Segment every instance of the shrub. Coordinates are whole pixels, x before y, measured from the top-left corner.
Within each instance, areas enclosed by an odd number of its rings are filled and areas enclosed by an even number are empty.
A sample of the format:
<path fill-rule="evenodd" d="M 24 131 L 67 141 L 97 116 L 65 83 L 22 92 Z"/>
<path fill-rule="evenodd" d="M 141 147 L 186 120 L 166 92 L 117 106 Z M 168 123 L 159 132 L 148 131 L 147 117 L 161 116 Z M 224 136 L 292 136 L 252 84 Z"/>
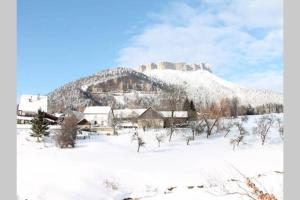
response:
<path fill-rule="evenodd" d="M 269 129 L 270 129 L 273 123 L 273 119 L 274 120 L 272 116 L 264 116 L 260 118 L 257 123 L 257 128 L 256 126 L 253 130 L 254 133 L 259 134 L 261 139 L 262 145 L 264 145 L 268 132 L 269 134 Z"/>
<path fill-rule="evenodd" d="M 77 124 L 77 118 L 74 116 L 70 116 L 72 117 L 66 117 L 64 120 L 64 121 L 61 126 L 61 131 L 57 134 L 56 138 L 56 142 L 59 147 L 62 148 L 66 148 L 70 146 L 74 148 L 75 146 L 77 131 L 78 131 Z"/>

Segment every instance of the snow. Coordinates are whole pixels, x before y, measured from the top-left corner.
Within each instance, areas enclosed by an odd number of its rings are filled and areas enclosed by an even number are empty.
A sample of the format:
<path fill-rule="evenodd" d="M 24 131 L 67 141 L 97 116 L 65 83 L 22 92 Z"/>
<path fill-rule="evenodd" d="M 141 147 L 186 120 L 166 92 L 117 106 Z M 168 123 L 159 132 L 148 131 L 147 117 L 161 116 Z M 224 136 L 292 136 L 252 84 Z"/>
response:
<path fill-rule="evenodd" d="M 238 190 L 237 183 L 228 181 L 231 179 L 244 180 L 235 169 L 250 177 L 254 177 L 258 186 L 275 195 L 279 199 L 283 199 L 283 174 L 277 172 L 283 172 L 283 142 L 277 130 L 276 123 L 272 127 L 265 145 L 261 146 L 259 136 L 251 133 L 256 121 L 260 116 L 250 116 L 245 128 L 249 131 L 245 139 L 245 143 L 233 150 L 229 142 L 238 133 L 233 130 L 226 138 L 221 132 L 208 138 L 204 135 L 196 136 L 196 140 L 190 142 L 190 146 L 186 145 L 183 135 L 192 133 L 189 129 L 177 129 L 170 143 L 166 137 L 159 148 L 155 138 L 155 134 L 164 134 L 169 130 L 163 129 L 149 130 L 145 132 L 138 130 L 146 145 L 136 152 L 137 146 L 136 141 L 130 140 L 135 129 L 122 129 L 119 136 L 95 135 L 91 134 L 90 139 L 78 140 L 75 149 L 60 149 L 55 146 L 51 138 L 42 143 L 36 143 L 34 138 L 29 137 L 29 128 L 17 128 L 17 192 L 20 199 L 41 200 L 86 200 L 118 200 L 128 197 L 153 200 L 204 199 L 208 200 L 215 199 L 229 200 L 248 199 L 247 197 L 238 195 L 221 195 L 223 191 L 223 185 L 234 191 Z M 282 113 L 275 116 L 283 118 Z M 176 187 L 171 191 L 167 189 L 172 187 Z"/>
<path fill-rule="evenodd" d="M 85 114 L 107 114 L 111 111 L 111 107 L 109 106 L 88 106 L 90 107 L 86 107 L 84 111 Z"/>
<path fill-rule="evenodd" d="M 47 96 L 33 95 L 21 95 L 20 98 L 19 108 L 18 109 L 22 111 L 31 112 L 37 112 L 39 108 L 40 109 L 45 112 L 47 112 Z"/>
<path fill-rule="evenodd" d="M 231 97 L 237 96 L 240 100 L 242 105 L 246 105 L 250 104 L 254 106 L 257 106 L 269 103 L 274 103 L 283 104 L 283 98 L 282 94 L 277 93 L 267 90 L 260 90 L 249 88 L 235 84 L 225 80 L 218 77 L 212 73 L 206 70 L 188 71 L 170 70 L 164 69 L 166 70 L 150 70 L 144 71 L 145 74 L 153 78 L 161 80 L 169 84 L 181 85 L 185 88 L 189 96 L 198 102 L 200 101 L 205 102 L 206 99 L 210 99 L 214 101 L 219 100 L 224 97 L 233 98 Z"/>

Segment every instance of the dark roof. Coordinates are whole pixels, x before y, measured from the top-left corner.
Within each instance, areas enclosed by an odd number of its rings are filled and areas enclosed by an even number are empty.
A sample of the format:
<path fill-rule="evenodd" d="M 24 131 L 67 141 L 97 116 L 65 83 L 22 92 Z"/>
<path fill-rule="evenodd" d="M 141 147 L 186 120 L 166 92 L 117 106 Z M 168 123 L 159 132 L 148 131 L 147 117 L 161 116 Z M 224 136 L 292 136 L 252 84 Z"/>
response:
<path fill-rule="evenodd" d="M 82 120 L 78 121 L 77 125 L 91 125 L 91 123 L 85 119 L 80 119 Z"/>
<path fill-rule="evenodd" d="M 163 116 L 158 112 L 151 107 L 150 107 L 144 111 L 139 117 L 138 115 L 138 119 L 144 118 L 148 119 L 147 118 L 157 119 L 160 118 L 158 119 L 163 119 Z M 147 117 L 147 115 L 146 117 L 147 113 L 150 113 L 150 116 Z"/>
<path fill-rule="evenodd" d="M 56 121 L 58 120 L 58 117 L 55 116 L 45 112 L 45 118 L 50 119 Z"/>

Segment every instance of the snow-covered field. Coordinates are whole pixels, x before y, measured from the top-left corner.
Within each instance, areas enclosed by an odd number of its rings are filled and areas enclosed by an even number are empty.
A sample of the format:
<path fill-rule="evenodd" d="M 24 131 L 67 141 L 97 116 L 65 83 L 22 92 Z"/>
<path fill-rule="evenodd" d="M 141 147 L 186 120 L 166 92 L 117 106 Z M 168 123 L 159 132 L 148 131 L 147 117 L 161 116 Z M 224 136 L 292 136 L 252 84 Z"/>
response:
<path fill-rule="evenodd" d="M 252 129 L 259 116 L 249 116 L 249 121 L 244 125 L 249 132 L 245 139 L 245 143 L 233 150 L 230 140 L 238 133 L 234 131 L 224 138 L 224 134 L 216 134 L 207 139 L 205 135 L 198 136 L 187 146 L 183 134 L 191 130 L 179 128 L 170 143 L 167 137 L 159 148 L 154 135 L 165 130 L 152 130 L 144 133 L 139 131 L 146 143 L 138 154 L 136 141 L 131 140 L 133 130 L 123 130 L 120 136 L 92 135 L 90 139 L 78 140 L 76 148 L 62 149 L 56 147 L 50 138 L 44 143 L 36 143 L 34 138 L 29 137 L 29 129 L 23 128 L 17 129 L 17 188 L 19 199 L 26 200 L 120 200 L 128 197 L 145 200 L 203 199 L 207 200 L 214 199 L 250 199 L 246 195 L 228 194 L 236 192 L 245 193 L 240 187 L 247 188 L 244 184 L 244 178 L 240 173 L 253 179 L 257 186 L 266 192 L 272 193 L 279 199 L 283 199 L 283 159 L 283 143 L 275 123 L 267 137 L 266 144 L 262 147 L 259 135 L 252 134 Z M 275 114 L 282 118 L 283 114 Z"/>

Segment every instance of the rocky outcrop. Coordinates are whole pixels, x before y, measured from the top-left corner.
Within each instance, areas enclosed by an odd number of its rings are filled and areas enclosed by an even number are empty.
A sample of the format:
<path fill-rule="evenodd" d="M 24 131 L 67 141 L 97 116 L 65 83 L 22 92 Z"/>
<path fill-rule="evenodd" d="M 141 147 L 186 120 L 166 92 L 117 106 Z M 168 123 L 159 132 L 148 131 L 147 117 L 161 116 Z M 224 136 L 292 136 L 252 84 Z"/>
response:
<path fill-rule="evenodd" d="M 152 63 L 141 65 L 135 68 L 134 69 L 139 72 L 143 72 L 151 70 L 162 70 L 167 69 L 184 71 L 188 71 L 205 70 L 211 72 L 212 72 L 211 67 L 210 65 L 206 63 L 193 64 L 189 64 L 182 62 L 176 63 L 164 61 L 162 62 L 156 63 Z"/>

